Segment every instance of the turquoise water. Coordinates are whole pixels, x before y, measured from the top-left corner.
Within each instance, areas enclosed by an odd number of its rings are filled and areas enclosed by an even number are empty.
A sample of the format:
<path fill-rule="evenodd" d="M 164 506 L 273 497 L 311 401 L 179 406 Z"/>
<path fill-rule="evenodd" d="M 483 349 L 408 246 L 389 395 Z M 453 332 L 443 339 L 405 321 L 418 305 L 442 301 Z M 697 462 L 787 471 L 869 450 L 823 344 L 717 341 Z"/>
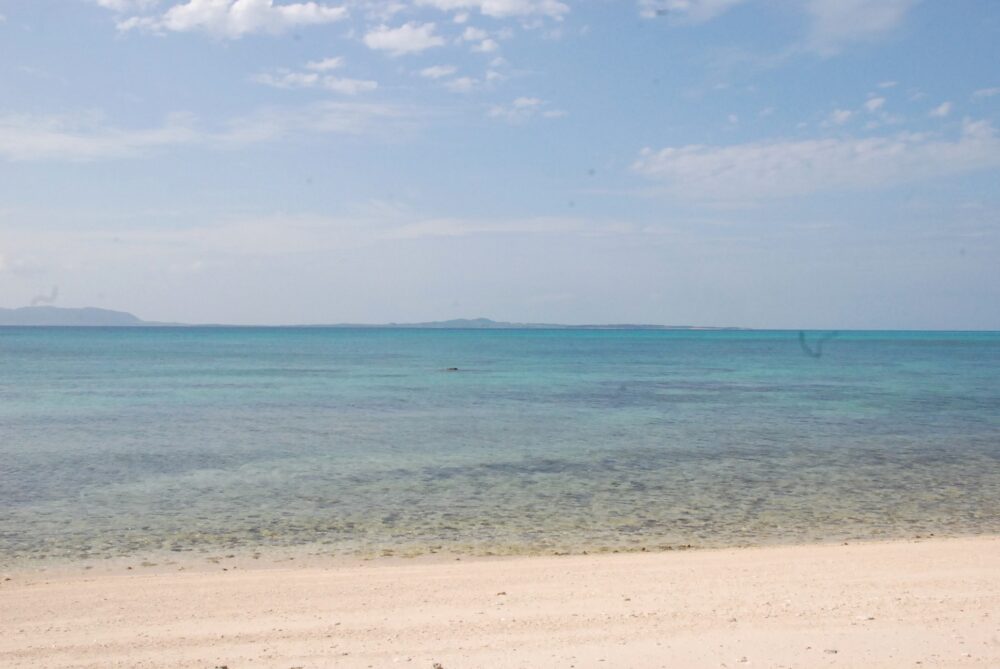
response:
<path fill-rule="evenodd" d="M 708 546 L 998 532 L 1000 528 L 1000 333 L 842 333 L 824 343 L 821 358 L 805 354 L 795 332 L 753 332 L 217 328 L 159 329 L 0 328 L 0 561 L 103 557 L 151 551 L 238 549 L 308 545 L 336 554 L 445 551 L 512 553 Z"/>

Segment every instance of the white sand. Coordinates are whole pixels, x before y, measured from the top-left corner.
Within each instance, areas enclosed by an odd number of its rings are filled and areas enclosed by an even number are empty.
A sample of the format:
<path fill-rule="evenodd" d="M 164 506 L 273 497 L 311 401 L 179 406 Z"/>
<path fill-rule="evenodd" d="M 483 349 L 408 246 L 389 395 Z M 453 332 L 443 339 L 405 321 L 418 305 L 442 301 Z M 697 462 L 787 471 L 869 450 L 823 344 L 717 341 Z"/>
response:
<path fill-rule="evenodd" d="M 119 571 L 13 572 L 0 579 L 0 667 L 229 667 L 422 667 L 590 667 L 1000 667 L 1000 537 L 860 544 L 588 556 L 436 561 L 379 561 L 349 564 L 284 562 L 279 566 L 250 561 L 234 570 L 232 559 L 178 572 L 176 565 Z"/>

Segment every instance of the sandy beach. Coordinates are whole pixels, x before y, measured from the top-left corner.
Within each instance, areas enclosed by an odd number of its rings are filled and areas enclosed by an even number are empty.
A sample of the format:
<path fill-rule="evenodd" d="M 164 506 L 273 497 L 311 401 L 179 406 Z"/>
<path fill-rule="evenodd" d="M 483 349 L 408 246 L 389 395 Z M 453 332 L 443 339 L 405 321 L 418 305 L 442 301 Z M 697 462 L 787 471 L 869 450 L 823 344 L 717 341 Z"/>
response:
<path fill-rule="evenodd" d="M 392 560 L 324 564 L 322 560 L 249 560 L 224 557 L 179 565 L 119 564 L 88 570 L 11 571 L 0 582 L 0 667 L 272 667 L 278 669 L 326 667 L 647 667 L 911 667 L 915 666 L 1000 667 L 1000 537 L 985 537 L 854 544 L 553 557 Z"/>

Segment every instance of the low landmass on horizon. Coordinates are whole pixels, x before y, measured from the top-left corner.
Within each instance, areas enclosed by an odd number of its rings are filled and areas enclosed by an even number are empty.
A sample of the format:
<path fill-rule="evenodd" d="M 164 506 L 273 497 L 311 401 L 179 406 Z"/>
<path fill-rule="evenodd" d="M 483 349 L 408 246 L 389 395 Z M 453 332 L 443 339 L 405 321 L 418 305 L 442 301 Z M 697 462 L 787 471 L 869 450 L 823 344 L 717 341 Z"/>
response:
<path fill-rule="evenodd" d="M 130 313 L 91 307 L 79 308 L 66 308 L 47 306 L 30 306 L 13 309 L 0 308 L 0 326 L 60 326 L 123 327 L 150 326 L 223 326 L 227 324 L 192 324 L 145 321 Z M 374 328 L 476 329 L 632 329 L 665 330 L 735 330 L 744 328 L 682 325 L 634 324 L 575 324 L 523 323 L 496 321 L 486 318 L 460 319 L 411 323 L 365 324 L 345 323 L 321 324 L 291 324 L 283 327 Z"/>
<path fill-rule="evenodd" d="M 154 324 L 142 320 L 130 313 L 90 307 L 80 308 L 64 308 L 48 306 L 30 306 L 13 309 L 0 308 L 0 326 L 137 326 Z"/>

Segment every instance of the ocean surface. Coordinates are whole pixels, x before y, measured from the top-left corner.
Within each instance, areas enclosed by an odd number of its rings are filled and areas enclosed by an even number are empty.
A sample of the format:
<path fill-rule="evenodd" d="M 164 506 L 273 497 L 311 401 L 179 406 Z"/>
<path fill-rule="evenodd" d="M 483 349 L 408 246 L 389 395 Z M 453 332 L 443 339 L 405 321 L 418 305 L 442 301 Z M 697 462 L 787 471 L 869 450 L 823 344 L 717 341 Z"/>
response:
<path fill-rule="evenodd" d="M 446 552 L 503 553 L 656 549 L 1000 532 L 1000 333 L 878 332 L 805 333 L 770 331 L 644 331 L 211 328 L 0 328 L 0 563 L 109 557 L 163 551 L 188 552 L 304 546 L 335 555 Z"/>

